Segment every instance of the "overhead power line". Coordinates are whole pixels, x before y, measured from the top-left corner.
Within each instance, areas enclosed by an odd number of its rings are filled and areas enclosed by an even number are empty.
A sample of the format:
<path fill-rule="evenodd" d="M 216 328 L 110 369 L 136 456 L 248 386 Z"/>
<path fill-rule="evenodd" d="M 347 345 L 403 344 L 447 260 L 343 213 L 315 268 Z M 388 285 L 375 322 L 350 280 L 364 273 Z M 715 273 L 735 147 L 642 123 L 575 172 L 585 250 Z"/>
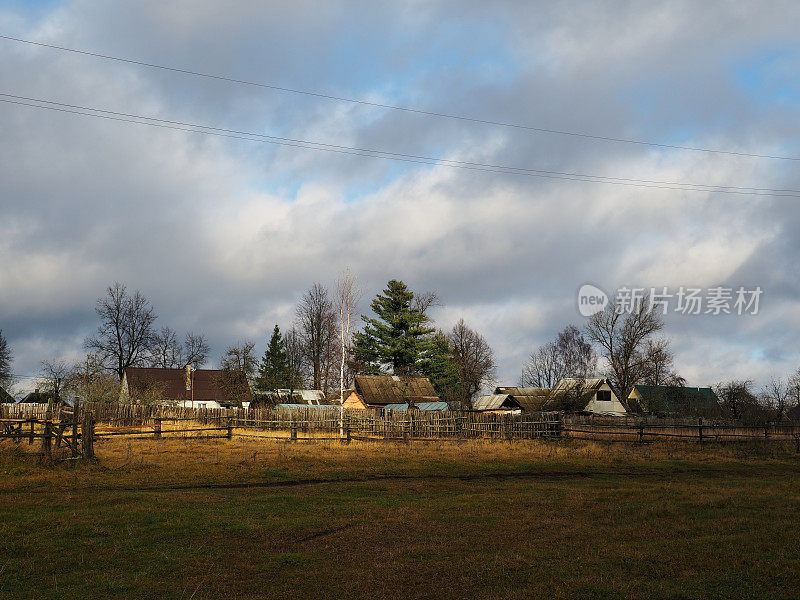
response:
<path fill-rule="evenodd" d="M 0 102 L 65 113 L 208 135 L 344 154 L 422 164 L 488 172 L 616 185 L 689 191 L 781 197 L 800 197 L 800 190 L 794 189 L 766 188 L 638 179 L 508 166 L 488 163 L 472 162 L 318 142 L 294 138 L 283 137 L 164 119 L 129 113 L 102 109 L 4 93 L 0 93 Z"/>
<path fill-rule="evenodd" d="M 267 83 L 250 81 L 222 75 L 206 73 L 105 54 L 56 45 L 0 34 L 1 39 L 72 53 L 188 75 L 273 90 L 281 92 L 304 95 L 334 101 L 343 102 L 434 117 L 444 118 L 487 125 L 601 141 L 698 152 L 754 158 L 795 161 L 800 161 L 800 157 L 766 154 L 683 145 L 592 134 L 583 132 L 562 130 L 468 116 L 397 105 L 335 95 L 309 90 L 303 90 Z"/>

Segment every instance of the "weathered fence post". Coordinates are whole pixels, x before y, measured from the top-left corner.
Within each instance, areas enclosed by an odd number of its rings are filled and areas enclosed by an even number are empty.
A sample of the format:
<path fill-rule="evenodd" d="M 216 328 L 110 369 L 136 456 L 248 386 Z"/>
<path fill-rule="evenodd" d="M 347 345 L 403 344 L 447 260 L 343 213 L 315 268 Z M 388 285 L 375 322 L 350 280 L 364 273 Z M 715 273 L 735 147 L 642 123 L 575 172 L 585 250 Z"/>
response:
<path fill-rule="evenodd" d="M 290 439 L 293 443 L 297 441 L 297 423 L 293 421 L 291 424 L 290 431 Z"/>
<path fill-rule="evenodd" d="M 643 441 L 643 424 L 640 424 L 639 429 L 638 435 L 639 443 L 642 443 Z"/>
<path fill-rule="evenodd" d="M 698 418 L 698 427 L 699 443 L 703 443 L 703 433 L 702 418 Z"/>
<path fill-rule="evenodd" d="M 73 411 L 72 427 L 71 446 L 71 456 L 74 458 L 79 455 L 78 440 L 78 429 L 79 409 L 80 403 L 77 397 L 74 402 Z"/>
<path fill-rule="evenodd" d="M 82 454 L 84 459 L 89 460 L 93 460 L 95 457 L 93 446 L 94 436 L 94 428 L 95 424 L 91 410 L 85 410 L 83 419 L 81 436 Z"/>
<path fill-rule="evenodd" d="M 232 417 L 229 417 L 227 423 L 227 430 L 226 437 L 229 441 L 230 440 L 232 439 L 233 431 L 233 421 Z"/>
<path fill-rule="evenodd" d="M 350 444 L 351 440 L 351 430 L 349 426 L 346 429 L 346 444 Z"/>
<path fill-rule="evenodd" d="M 33 444 L 34 442 L 35 428 L 35 419 L 31 418 L 29 420 L 30 426 L 29 441 L 29 445 Z"/>
<path fill-rule="evenodd" d="M 50 419 L 46 417 L 44 426 L 43 443 L 42 447 L 43 451 L 43 459 L 48 463 L 52 462 L 52 423 Z M 47 415 L 49 417 L 49 410 Z"/>
<path fill-rule="evenodd" d="M 154 438 L 159 439 L 162 437 L 162 420 L 159 416 L 154 419 L 155 424 L 154 425 Z"/>

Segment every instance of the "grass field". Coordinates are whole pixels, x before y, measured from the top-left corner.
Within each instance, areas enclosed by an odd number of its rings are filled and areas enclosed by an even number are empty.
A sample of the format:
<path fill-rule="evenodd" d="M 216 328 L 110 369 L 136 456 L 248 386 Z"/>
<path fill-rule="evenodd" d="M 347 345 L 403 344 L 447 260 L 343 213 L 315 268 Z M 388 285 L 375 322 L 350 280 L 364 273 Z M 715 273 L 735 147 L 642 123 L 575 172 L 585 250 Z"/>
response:
<path fill-rule="evenodd" d="M 800 556 L 800 459 L 789 447 L 644 445 L 547 442 L 491 442 L 388 444 L 286 443 L 256 440 L 116 440 L 97 442 L 98 464 L 73 468 L 39 466 L 25 444 L 0 446 L 0 596 L 4 598 L 579 598 L 796 598 Z"/>

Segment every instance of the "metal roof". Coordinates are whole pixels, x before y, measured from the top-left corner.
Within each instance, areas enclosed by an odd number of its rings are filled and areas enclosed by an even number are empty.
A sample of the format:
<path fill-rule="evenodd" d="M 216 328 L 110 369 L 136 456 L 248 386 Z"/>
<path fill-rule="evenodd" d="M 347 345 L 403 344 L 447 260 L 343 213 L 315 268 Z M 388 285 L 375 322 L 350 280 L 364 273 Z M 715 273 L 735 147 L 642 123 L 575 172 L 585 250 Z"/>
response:
<path fill-rule="evenodd" d="M 481 411 L 508 409 L 519 409 L 520 405 L 508 394 L 494 394 L 481 396 L 473 402 L 473 409 Z"/>

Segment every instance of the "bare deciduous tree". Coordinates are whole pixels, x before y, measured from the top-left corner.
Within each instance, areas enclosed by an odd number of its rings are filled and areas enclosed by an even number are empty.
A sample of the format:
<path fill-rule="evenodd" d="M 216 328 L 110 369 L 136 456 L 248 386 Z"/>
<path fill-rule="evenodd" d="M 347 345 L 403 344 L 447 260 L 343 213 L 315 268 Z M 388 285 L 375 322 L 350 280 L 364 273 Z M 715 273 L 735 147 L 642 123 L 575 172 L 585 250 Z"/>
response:
<path fill-rule="evenodd" d="M 307 363 L 311 371 L 311 384 L 314 389 L 322 389 L 327 382 L 328 376 L 327 369 L 332 367 L 331 355 L 335 345 L 334 314 L 334 304 L 330 297 L 327 289 L 321 283 L 315 283 L 302 297 L 296 310 L 297 325 L 299 330 L 299 337 Z"/>
<path fill-rule="evenodd" d="M 418 294 L 414 294 L 413 303 L 413 308 L 423 315 L 427 315 L 428 310 L 433 307 L 441 304 L 437 295 L 434 291 L 429 291 Z"/>
<path fill-rule="evenodd" d="M 150 360 L 150 366 L 161 368 L 180 368 L 184 366 L 183 359 L 183 350 L 178 340 L 176 333 L 169 327 L 165 326 L 153 334 L 151 343 L 149 348 Z"/>
<path fill-rule="evenodd" d="M 543 388 L 552 388 L 563 378 L 587 379 L 597 372 L 597 354 L 578 329 L 573 325 L 569 325 L 559 333 L 555 341 L 547 343 L 534 352 L 524 366 L 521 381 L 522 385 Z"/>
<path fill-rule="evenodd" d="M 121 381 L 127 367 L 143 364 L 153 336 L 152 326 L 157 317 L 151 304 L 139 291 L 128 294 L 126 285 L 116 282 L 107 288 L 106 296 L 97 300 L 96 311 L 101 321 L 96 336 L 87 339 L 85 343 L 86 348 L 95 352 L 108 370 L 115 372 Z"/>
<path fill-rule="evenodd" d="M 586 336 L 602 349 L 603 358 L 607 361 L 609 378 L 621 402 L 628 408 L 627 398 L 636 383 L 642 381 L 649 369 L 647 351 L 647 342 L 652 336 L 663 328 L 663 321 L 660 314 L 648 308 L 649 303 L 645 297 L 629 312 L 619 312 L 612 303 L 591 317 L 586 327 Z"/>
<path fill-rule="evenodd" d="M 336 325 L 340 349 L 339 381 L 340 385 L 340 437 L 344 437 L 344 409 L 345 369 L 352 336 L 352 321 L 363 292 L 358 288 L 357 281 L 348 268 L 336 283 L 335 292 L 335 311 L 338 317 Z"/>
<path fill-rule="evenodd" d="M 449 339 L 453 352 L 453 359 L 457 366 L 460 374 L 461 402 L 463 406 L 470 406 L 472 398 L 481 390 L 483 386 L 491 383 L 495 377 L 496 367 L 493 351 L 485 338 L 479 333 L 467 326 L 463 319 L 460 319 L 449 335 Z"/>
<path fill-rule="evenodd" d="M 758 399 L 752 391 L 753 384 L 752 380 L 733 380 L 715 385 L 715 391 L 721 402 L 723 407 L 734 419 L 752 423 L 759 423 L 768 419 L 766 413 L 759 404 Z"/>
<path fill-rule="evenodd" d="M 287 381 L 290 392 L 290 400 L 293 396 L 294 390 L 303 388 L 304 382 L 304 370 L 306 357 L 303 344 L 300 336 L 295 327 L 292 327 L 284 336 L 283 343 L 286 354 L 288 367 L 287 372 Z"/>
<path fill-rule="evenodd" d="M 645 361 L 645 372 L 640 382 L 646 385 L 671 386 L 685 386 L 685 380 L 674 370 L 674 355 L 670 347 L 669 340 L 663 339 L 648 339 L 645 345 L 644 351 Z"/>
<path fill-rule="evenodd" d="M 47 392 L 52 393 L 54 401 L 58 402 L 62 400 L 61 395 L 66 386 L 74 367 L 63 360 L 53 359 L 44 361 L 41 364 L 40 378 L 43 386 Z"/>
<path fill-rule="evenodd" d="M 102 361 L 95 355 L 89 354 L 79 363 L 74 365 L 66 386 L 76 396 L 84 402 L 117 402 L 119 398 L 120 387 L 115 377 L 104 368 Z"/>
<path fill-rule="evenodd" d="M 555 342 L 549 342 L 532 353 L 523 368 L 520 382 L 522 386 L 542 388 L 553 388 L 564 375 L 563 361 L 562 360 Z"/>
<path fill-rule="evenodd" d="M 205 362 L 210 349 L 203 335 L 197 335 L 192 332 L 187 333 L 182 344 L 178 341 L 178 337 L 175 331 L 165 326 L 153 334 L 149 350 L 149 358 L 150 366 L 161 368 L 182 368 L 190 364 L 195 370 L 202 366 Z"/>
<path fill-rule="evenodd" d="M 197 369 L 201 367 L 205 364 L 211 349 L 203 334 L 196 334 L 192 332 L 188 332 L 185 336 L 183 350 L 183 366 L 191 365 L 193 369 Z"/>
<path fill-rule="evenodd" d="M 220 365 L 221 369 L 217 383 L 228 397 L 240 404 L 250 398 L 250 383 L 254 376 L 257 368 L 257 360 L 254 353 L 254 342 L 244 341 L 227 348 Z"/>
<path fill-rule="evenodd" d="M 775 420 L 781 421 L 796 396 L 792 377 L 786 379 L 772 378 L 766 385 L 762 391 L 762 400 L 766 406 L 772 409 L 775 414 Z"/>

